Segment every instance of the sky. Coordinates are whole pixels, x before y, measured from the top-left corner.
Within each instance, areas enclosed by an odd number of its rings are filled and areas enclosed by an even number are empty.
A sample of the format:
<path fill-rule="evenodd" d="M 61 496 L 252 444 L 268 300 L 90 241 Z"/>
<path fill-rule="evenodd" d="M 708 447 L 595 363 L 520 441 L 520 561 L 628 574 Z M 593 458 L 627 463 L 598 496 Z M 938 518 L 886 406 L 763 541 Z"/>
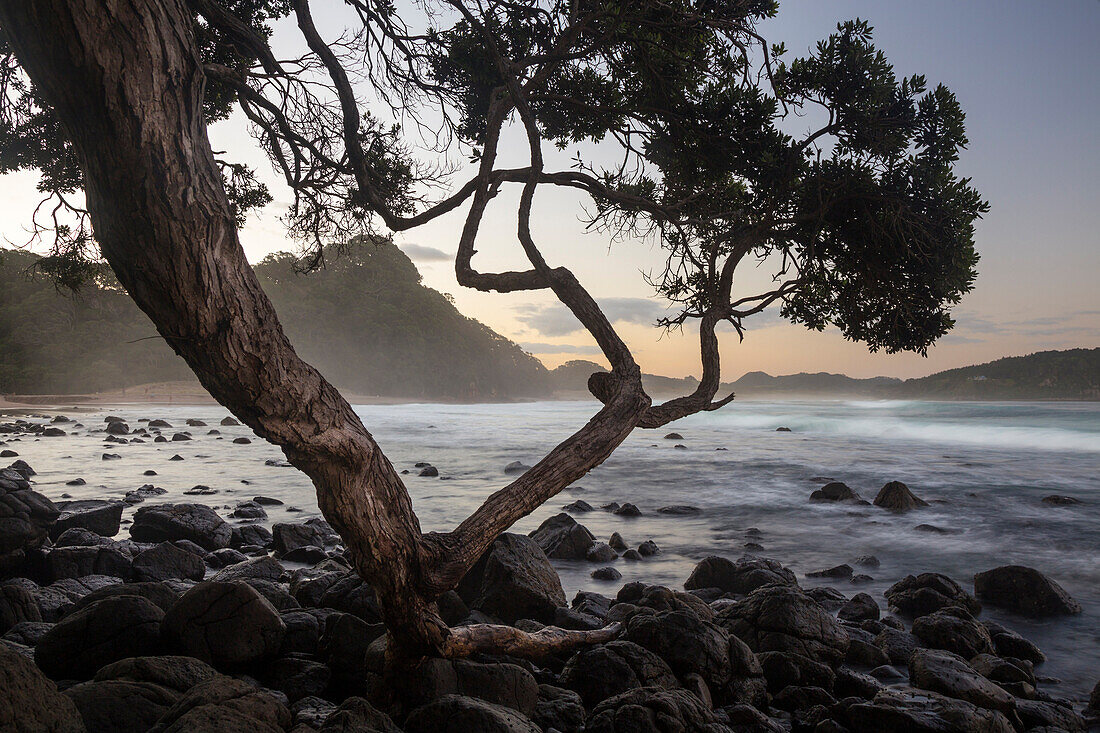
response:
<path fill-rule="evenodd" d="M 730 329 L 721 335 L 723 378 L 733 379 L 748 371 L 761 370 L 774 374 L 826 371 L 865 377 L 880 375 L 914 377 L 949 368 L 1047 349 L 1100 346 L 1100 147 L 1095 139 L 1100 107 L 1100 0 L 966 0 L 782 0 L 779 15 L 760 28 L 770 42 L 784 41 L 791 56 L 802 55 L 843 20 L 863 17 L 875 27 L 875 40 L 901 75 L 924 74 L 932 85 L 943 82 L 957 95 L 966 113 L 970 145 L 957 166 L 990 203 L 991 211 L 977 224 L 976 243 L 981 256 L 975 288 L 953 312 L 958 325 L 924 356 L 872 354 L 862 345 L 845 341 L 835 328 L 818 334 L 784 322 L 770 311 L 748 320 L 743 342 Z M 584 231 L 582 198 L 570 192 L 540 189 L 533 208 L 533 233 L 551 265 L 568 265 L 603 307 L 633 351 L 644 371 L 672 376 L 699 375 L 698 342 L 694 332 L 666 333 L 652 324 L 666 311 L 642 277 L 664 260 L 651 241 L 610 242 L 605 235 Z M 395 238 L 416 264 L 428 286 L 453 295 L 457 308 L 524 346 L 551 367 L 577 357 L 601 361 L 594 343 L 551 295 L 545 293 L 485 294 L 460 287 L 454 278 L 453 259 L 464 208 Z M 261 170 L 276 202 L 247 224 L 240 237 L 251 262 L 273 251 L 294 249 L 278 217 L 290 198 L 237 118 L 212 128 L 212 145 Z M 525 266 L 515 235 L 515 193 L 506 192 L 493 201 L 482 227 L 474 265 L 483 270 Z M 0 176 L 0 237 L 20 243 L 36 198 L 32 172 Z M 325 37 L 336 38 L 345 21 L 338 4 L 315 1 L 314 14 Z M 501 165 L 525 165 L 523 139 L 513 129 L 503 136 Z M 282 24 L 273 38 L 277 50 L 291 51 L 298 38 L 292 25 Z M 549 156 L 548 167 L 568 168 L 571 150 Z M 765 282 L 765 271 L 749 274 L 748 281 Z"/>

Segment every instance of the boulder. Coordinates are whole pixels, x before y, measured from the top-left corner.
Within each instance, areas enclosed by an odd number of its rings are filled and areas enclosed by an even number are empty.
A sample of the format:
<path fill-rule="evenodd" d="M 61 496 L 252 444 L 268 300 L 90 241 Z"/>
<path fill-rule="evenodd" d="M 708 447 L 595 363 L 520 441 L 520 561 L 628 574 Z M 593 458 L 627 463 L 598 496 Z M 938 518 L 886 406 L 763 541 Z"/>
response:
<path fill-rule="evenodd" d="M 544 730 L 554 729 L 563 733 L 578 733 L 583 730 L 586 713 L 581 698 L 576 692 L 546 684 L 539 685 L 538 700 L 535 710 L 531 717 L 532 721 Z"/>
<path fill-rule="evenodd" d="M 84 682 L 68 688 L 64 693 L 76 706 L 85 724 L 90 731 L 110 731 L 114 733 L 146 733 L 178 700 L 182 694 L 151 683 L 122 680 L 105 680 Z"/>
<path fill-rule="evenodd" d="M 1042 503 L 1054 506 L 1072 506 L 1082 504 L 1081 500 L 1071 496 L 1061 495 L 1049 495 L 1041 499 Z"/>
<path fill-rule="evenodd" d="M 880 618 L 881 611 L 873 597 L 866 593 L 857 593 L 838 610 L 838 618 L 846 621 L 857 622 L 869 619 L 876 620 Z"/>
<path fill-rule="evenodd" d="M 89 679 L 104 665 L 129 657 L 153 655 L 161 651 L 160 631 L 165 612 L 144 598 L 131 595 L 120 595 L 96 601 L 66 616 L 44 635 L 35 649 L 35 661 L 46 674 L 55 679 Z"/>
<path fill-rule="evenodd" d="M 904 483 L 896 481 L 891 481 L 884 485 L 880 490 L 873 501 L 873 505 L 899 512 L 930 506 L 926 502 L 914 495 Z"/>
<path fill-rule="evenodd" d="M 296 657 L 282 657 L 265 666 L 263 678 L 268 687 L 284 693 L 289 701 L 293 703 L 305 697 L 322 694 L 328 685 L 332 674 L 326 665 L 316 661 L 294 656 Z"/>
<path fill-rule="evenodd" d="M 539 544 L 547 557 L 557 559 L 585 559 L 585 554 L 595 542 L 594 535 L 572 518 L 569 514 L 560 513 L 543 522 L 538 528 L 528 535 Z"/>
<path fill-rule="evenodd" d="M 39 608 L 33 594 L 26 589 L 13 583 L 2 583 L 0 587 L 0 634 L 4 634 L 15 625 L 24 622 L 41 622 L 42 618 Z"/>
<path fill-rule="evenodd" d="M 845 707 L 839 716 L 842 723 L 854 733 L 877 733 L 881 731 L 904 731 L 908 733 L 1015 733 L 1015 728 L 1001 712 L 986 709 L 930 691 L 903 689 L 887 689 L 879 692 L 871 702 L 859 702 Z"/>
<path fill-rule="evenodd" d="M 231 513 L 232 517 L 240 519 L 255 520 L 266 519 L 268 515 L 265 509 L 259 504 L 250 500 L 239 503 Z"/>
<path fill-rule="evenodd" d="M 278 581 L 286 571 L 284 567 L 276 558 L 265 555 L 255 558 L 251 558 L 226 566 L 218 571 L 211 579 L 222 582 L 253 580 L 259 580 Z"/>
<path fill-rule="evenodd" d="M 293 550 L 304 547 L 311 546 L 324 548 L 325 544 L 325 535 L 319 527 L 305 523 L 297 524 L 277 523 L 272 526 L 273 548 L 277 556 L 281 556 Z"/>
<path fill-rule="evenodd" d="M 50 538 L 57 538 L 66 530 L 72 528 L 80 528 L 89 530 L 103 537 L 113 537 L 119 532 L 122 513 L 125 506 L 124 502 L 100 500 L 81 500 L 64 502 L 57 504 L 60 513 L 50 530 Z"/>
<path fill-rule="evenodd" d="M 1015 708 L 1015 701 L 1013 696 L 975 670 L 962 657 L 947 651 L 927 649 L 919 649 L 914 651 L 909 661 L 910 682 L 917 687 L 969 702 L 983 708 L 994 710 L 1010 715 Z"/>
<path fill-rule="evenodd" d="M 0 701 L 0 730 L 16 733 L 36 733 L 40 731 L 52 733 L 84 733 L 86 729 L 79 712 L 70 699 L 59 692 L 53 682 L 46 678 L 33 662 L 4 645 L 0 644 Z"/>
<path fill-rule="evenodd" d="M 519 461 L 513 461 L 505 466 L 504 473 L 509 475 L 514 474 L 523 473 L 530 469 L 531 467 Z"/>
<path fill-rule="evenodd" d="M 622 574 L 614 567 L 607 566 L 594 570 L 590 573 L 590 577 L 596 580 L 612 582 L 622 579 Z"/>
<path fill-rule="evenodd" d="M 286 627 L 275 608 L 252 587 L 242 582 L 206 581 L 195 586 L 181 597 L 164 616 L 163 631 L 166 642 L 183 653 L 207 662 L 218 668 L 240 669 L 273 657 L 280 648 Z"/>
<path fill-rule="evenodd" d="M 34 647 L 52 627 L 53 623 L 38 621 L 21 621 L 10 628 L 1 636 L 0 640 L 16 643 L 28 647 Z"/>
<path fill-rule="evenodd" d="M 401 733 L 401 731 L 386 714 L 376 709 L 363 697 L 350 697 L 342 702 L 319 726 L 319 733 Z M 296 709 L 295 722 L 301 722 L 301 711 Z"/>
<path fill-rule="evenodd" d="M 105 546 L 68 546 L 55 548 L 45 555 L 45 573 L 50 582 L 70 578 L 80 578 L 91 575 L 111 576 L 121 579 L 128 579 L 132 571 L 130 558 L 114 545 Z"/>
<path fill-rule="evenodd" d="M 180 504 L 167 504 L 143 507 L 136 511 L 130 529 L 130 535 L 136 542 L 158 542 L 188 539 L 209 551 L 228 547 L 232 536 L 232 529 L 214 510 L 204 505 L 184 503 Z"/>
<path fill-rule="evenodd" d="M 1040 664 L 1046 661 L 1045 655 L 1034 643 L 1015 632 L 993 621 L 988 620 L 981 622 L 990 635 L 998 655 L 1005 656 L 1028 661 L 1034 664 Z"/>
<path fill-rule="evenodd" d="M 730 730 L 697 696 L 683 689 L 671 690 L 656 688 L 641 688 L 628 691 L 604 701 L 593 710 L 586 723 L 585 733 L 677 733 L 690 731 L 694 733 L 725 733 Z"/>
<path fill-rule="evenodd" d="M 219 675 L 197 684 L 185 693 L 164 715 L 149 732 L 156 733 L 281 733 L 291 726 L 291 714 L 284 704 L 272 694 L 242 680 Z"/>
<path fill-rule="evenodd" d="M 913 623 L 912 634 L 928 648 L 951 651 L 967 659 L 982 653 L 995 653 L 995 648 L 989 633 L 985 627 L 974 619 L 966 610 L 958 607 L 949 607 L 934 613 L 919 617 Z"/>
<path fill-rule="evenodd" d="M 849 636 L 835 618 L 799 589 L 788 585 L 773 585 L 759 588 L 748 595 L 741 603 L 726 608 L 719 613 L 718 623 L 746 643 L 754 652 L 775 651 L 790 652 L 832 664 L 837 663 L 845 657 L 849 644 Z"/>
<path fill-rule="evenodd" d="M 217 670 L 200 660 L 190 657 L 165 655 L 161 656 L 129 657 L 102 667 L 93 678 L 97 681 L 120 680 L 154 684 L 179 693 L 185 692 L 197 684 L 218 676 Z"/>
<path fill-rule="evenodd" d="M 931 613 L 952 605 L 963 607 L 973 614 L 980 613 L 981 605 L 957 583 L 946 576 L 936 573 L 923 573 L 916 576 L 910 575 L 897 582 L 885 591 L 885 596 L 888 602 L 901 613 L 914 617 Z"/>
<path fill-rule="evenodd" d="M 30 489 L 28 481 L 15 468 L 0 469 L 0 557 L 25 551 L 40 546 L 47 538 L 49 529 L 60 513 L 56 506 L 46 497 Z"/>
<path fill-rule="evenodd" d="M 651 614 L 639 614 L 630 619 L 622 638 L 649 650 L 666 662 L 680 680 L 684 680 L 690 674 L 698 674 L 706 684 L 716 704 L 746 703 L 761 704 L 765 698 L 765 683 L 759 662 L 748 646 L 739 638 L 730 634 L 726 629 L 701 619 L 694 612 L 684 609 Z"/>
<path fill-rule="evenodd" d="M 1032 731 L 1046 731 L 1050 733 L 1084 733 L 1088 730 L 1095 731 L 1095 727 L 1089 729 L 1089 722 L 1069 706 L 1050 701 L 1040 700 L 1018 699 L 1016 703 L 1016 712 L 1026 728 Z"/>
<path fill-rule="evenodd" d="M 133 580 L 140 582 L 161 581 L 171 579 L 189 579 L 198 581 L 203 579 L 206 569 L 205 564 L 201 557 L 178 547 L 170 542 L 163 542 L 136 555 L 131 563 Z"/>
<path fill-rule="evenodd" d="M 742 558 L 735 563 L 725 558 L 712 555 L 699 562 L 695 567 L 684 585 L 685 589 L 692 590 L 707 588 L 718 588 L 727 593 L 747 594 L 765 585 L 778 584 L 797 586 L 797 580 L 793 572 L 785 568 L 778 561 L 761 558 Z"/>
<path fill-rule="evenodd" d="M 767 684 L 768 691 L 774 694 L 789 686 L 816 687 L 831 691 L 835 685 L 836 674 L 829 665 L 800 655 L 787 652 L 763 652 L 757 655 Z"/>
<path fill-rule="evenodd" d="M 690 505 L 670 505 L 658 508 L 657 512 L 662 514 L 673 515 L 694 515 L 702 512 L 702 509 L 696 506 Z"/>
<path fill-rule="evenodd" d="M 406 733 L 542 733 L 539 727 L 525 716 L 513 710 L 475 698 L 452 694 L 446 695 L 412 711 L 405 723 Z"/>
<path fill-rule="evenodd" d="M 534 539 L 506 532 L 499 537 L 459 584 L 458 593 L 467 605 L 508 623 L 525 617 L 545 623 L 553 623 L 556 609 L 566 605 L 566 598 L 558 575 L 540 546 Z"/>
<path fill-rule="evenodd" d="M 1081 614 L 1083 608 L 1057 583 L 1033 568 L 1016 565 L 1009 565 L 978 573 L 974 578 L 976 597 L 982 602 L 994 606 L 1008 609 L 1028 617 L 1044 617 Z"/>
<path fill-rule="evenodd" d="M 826 484 L 821 488 L 811 493 L 810 497 L 810 501 L 829 502 L 852 501 L 863 501 L 861 497 L 844 483 L 835 481 Z"/>
<path fill-rule="evenodd" d="M 848 579 L 852 578 L 853 570 L 851 566 L 847 564 L 842 564 L 830 568 L 806 573 L 807 577 L 814 578 L 831 578 Z"/>
<path fill-rule="evenodd" d="M 428 658 L 421 662 L 404 685 L 408 703 L 412 706 L 426 704 L 445 695 L 461 695 L 471 697 L 527 715 L 534 713 L 538 696 L 538 685 L 533 675 L 527 670 L 515 664 L 503 663 L 481 663 L 465 659 L 452 660 L 435 658 Z"/>
<path fill-rule="evenodd" d="M 909 632 L 888 627 L 884 627 L 874 638 L 873 643 L 885 653 L 892 664 L 906 665 L 913 650 L 921 647 L 921 643 L 914 635 Z"/>
<path fill-rule="evenodd" d="M 247 546 L 269 547 L 273 542 L 273 537 L 272 532 L 262 525 L 254 524 L 247 524 L 239 526 L 233 527 L 231 536 L 230 547 L 237 549 Z"/>
<path fill-rule="evenodd" d="M 172 606 L 181 594 L 163 582 L 139 582 L 137 583 L 116 583 L 99 587 L 84 594 L 74 600 L 68 612 L 72 613 L 103 599 L 126 595 L 142 597 L 149 601 L 165 612 Z"/>
<path fill-rule="evenodd" d="M 381 621 L 381 613 L 374 590 L 354 571 L 348 571 L 328 587 L 322 595 L 318 604 L 320 607 L 334 609 L 349 614 L 353 614 L 366 622 L 373 623 Z"/>
<path fill-rule="evenodd" d="M 670 689 L 680 687 L 679 681 L 667 663 L 653 652 L 630 641 L 620 639 L 605 644 L 583 649 L 572 656 L 563 669 L 560 676 L 561 684 L 579 694 L 587 708 L 591 708 L 606 699 L 635 688 L 654 686 Z"/>
<path fill-rule="evenodd" d="M 585 558 L 591 562 L 610 562 L 618 558 L 618 553 L 611 548 L 609 544 L 601 542 L 597 542 L 590 547 L 586 553 Z"/>

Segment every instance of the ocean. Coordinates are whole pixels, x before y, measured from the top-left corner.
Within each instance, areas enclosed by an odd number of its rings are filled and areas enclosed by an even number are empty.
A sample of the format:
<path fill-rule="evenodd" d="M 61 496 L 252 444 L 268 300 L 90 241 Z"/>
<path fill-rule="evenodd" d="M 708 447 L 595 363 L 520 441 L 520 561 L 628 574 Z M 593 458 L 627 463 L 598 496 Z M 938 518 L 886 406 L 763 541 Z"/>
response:
<path fill-rule="evenodd" d="M 614 561 L 623 579 L 604 583 L 589 578 L 593 563 L 554 561 L 568 596 L 583 588 L 613 595 L 623 583 L 638 580 L 680 588 L 696 561 L 708 555 L 741 556 L 750 542 L 760 545 L 752 554 L 777 559 L 798 573 L 802 586 L 832 585 L 849 596 L 864 590 L 885 605 L 882 590 L 908 573 L 943 572 L 971 590 L 974 573 L 1007 564 L 1029 565 L 1051 576 L 1085 607 L 1081 616 L 1033 622 L 990 607 L 983 613 L 1034 640 L 1050 658 L 1039 672 L 1062 680 L 1047 691 L 1080 700 L 1100 678 L 1100 403 L 746 400 L 651 431 L 637 430 L 605 463 L 514 527 L 524 534 L 577 498 L 597 507 L 610 502 L 637 504 L 643 516 L 630 518 L 599 511 L 573 515 L 603 541 L 617 530 L 631 546 L 653 539 L 663 552 L 639 562 Z M 248 428 L 217 425 L 227 413 L 218 406 L 125 405 L 91 412 L 67 413 L 87 426 L 66 437 L 22 440 L 8 444 L 38 472 L 36 488 L 51 498 L 112 498 L 150 482 L 169 491 L 146 502 L 200 500 L 228 513 L 237 502 L 262 494 L 286 503 L 269 508 L 269 523 L 301 520 L 319 514 L 310 481 L 294 469 L 264 463 L 283 459 L 280 450 L 258 439 L 244 446 L 232 438 L 252 435 Z M 540 402 L 516 404 L 421 404 L 357 406 L 356 410 L 398 470 L 409 470 L 406 481 L 424 530 L 447 531 L 508 480 L 503 467 L 516 460 L 530 465 L 584 423 L 597 407 L 590 402 Z M 869 501 L 888 481 L 901 481 L 932 506 L 900 515 L 871 506 L 810 503 L 809 494 L 829 480 L 843 481 Z M 161 418 L 194 435 L 194 441 L 173 443 L 105 444 L 103 433 L 89 434 L 108 413 L 122 417 L 135 429 L 140 418 Z M 868 584 L 805 578 L 805 574 L 870 554 L 881 560 Z M 1076 497 L 1082 504 L 1056 507 L 1040 501 L 1051 493 Z M 679 504 L 695 506 L 702 511 L 684 516 L 658 513 L 660 507 Z M 426 460 L 438 468 L 439 478 L 419 477 L 413 463 Z M 218 490 L 214 496 L 190 497 L 181 493 L 199 483 Z M 187 418 L 203 419 L 210 427 L 187 428 Z M 920 524 L 937 526 L 943 534 L 915 530 Z M 87 485 L 69 487 L 65 482 L 80 476 Z M 119 460 L 101 460 L 103 452 L 121 455 Z M 674 430 L 683 440 L 663 439 Z"/>

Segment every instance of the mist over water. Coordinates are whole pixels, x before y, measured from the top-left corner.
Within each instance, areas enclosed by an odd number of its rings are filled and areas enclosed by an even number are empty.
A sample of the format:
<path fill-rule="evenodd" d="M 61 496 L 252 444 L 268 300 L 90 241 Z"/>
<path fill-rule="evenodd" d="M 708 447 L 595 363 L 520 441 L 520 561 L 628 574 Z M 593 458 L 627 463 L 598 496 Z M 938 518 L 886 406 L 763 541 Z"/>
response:
<path fill-rule="evenodd" d="M 751 540 L 764 546 L 753 554 L 775 558 L 796 571 L 803 586 L 832 585 L 847 595 L 868 591 L 885 606 L 882 591 L 905 574 L 932 571 L 947 574 L 971 590 L 973 573 L 1006 564 L 1026 564 L 1051 576 L 1086 608 L 1080 617 L 1032 622 L 991 608 L 983 612 L 1035 641 L 1051 659 L 1039 672 L 1064 680 L 1046 690 L 1081 699 L 1097 681 L 1100 663 L 1100 403 L 992 403 L 806 400 L 736 402 L 719 411 L 687 418 L 657 431 L 636 431 L 608 461 L 513 528 L 524 534 L 577 498 L 598 507 L 611 501 L 636 503 L 644 516 L 630 519 L 599 511 L 574 516 L 602 540 L 618 530 L 631 546 L 652 538 L 664 553 L 641 562 L 615 561 L 623 580 L 610 583 L 591 580 L 589 562 L 555 562 L 568 595 L 582 588 L 613 595 L 623 583 L 638 580 L 680 587 L 696 561 L 710 554 L 738 558 Z M 149 481 L 170 491 L 155 501 L 203 501 L 224 510 L 260 494 L 284 500 L 287 506 L 269 507 L 269 523 L 301 520 L 319 514 L 309 479 L 292 468 L 264 465 L 267 459 L 283 459 L 277 448 L 258 440 L 250 445 L 232 444 L 233 437 L 252 436 L 246 427 L 220 427 L 221 407 L 124 406 L 110 409 L 137 428 L 139 418 L 161 418 L 194 435 L 193 442 L 104 445 L 102 434 L 24 440 L 9 444 L 39 472 L 37 488 L 51 498 L 115 498 Z M 586 421 L 598 406 L 590 402 L 544 402 L 520 404 L 359 406 L 356 410 L 405 478 L 424 530 L 450 530 L 488 495 L 508 482 L 503 466 L 517 460 L 530 465 Z M 870 506 L 810 504 L 809 494 L 828 480 L 842 480 L 869 501 L 887 481 L 900 480 L 932 506 L 901 515 Z M 844 563 L 868 553 L 882 561 L 868 585 L 806 579 L 804 573 Z M 688 516 L 665 516 L 655 510 L 674 503 L 698 506 L 703 512 Z M 1075 506 L 1047 506 L 1040 499 L 1051 494 L 1072 495 L 1085 503 Z M 439 468 L 440 478 L 419 477 L 413 463 L 426 460 Z M 219 490 L 215 496 L 189 497 L 181 493 L 199 483 Z M 107 411 L 69 415 L 97 429 Z M 183 421 L 192 417 L 208 421 L 210 428 L 187 428 Z M 913 529 L 929 523 L 950 533 L 932 534 Z M 64 482 L 79 475 L 88 485 L 70 488 Z M 104 452 L 122 455 L 120 460 L 101 460 Z M 662 439 L 674 429 L 684 440 Z M 167 460 L 178 452 L 185 461 Z"/>

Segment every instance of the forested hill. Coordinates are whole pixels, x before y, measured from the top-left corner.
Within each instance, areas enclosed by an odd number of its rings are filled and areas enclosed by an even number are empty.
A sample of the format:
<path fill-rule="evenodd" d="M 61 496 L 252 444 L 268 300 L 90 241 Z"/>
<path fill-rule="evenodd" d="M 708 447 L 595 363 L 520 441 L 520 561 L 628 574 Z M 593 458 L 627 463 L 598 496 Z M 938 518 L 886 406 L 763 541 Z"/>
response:
<path fill-rule="evenodd" d="M 272 255 L 255 268 L 298 352 L 340 387 L 356 394 L 433 399 L 484 400 L 548 396 L 550 375 L 539 361 L 479 322 L 461 315 L 445 295 L 422 285 L 416 267 L 396 246 L 386 244 L 359 246 L 346 255 L 330 257 L 327 268 L 305 276 L 294 273 L 290 254 Z M 0 250 L 0 392 L 54 394 L 93 393 L 148 383 L 192 379 L 190 371 L 157 335 L 152 325 L 117 285 L 88 283 L 76 296 L 59 293 L 47 278 L 27 276 L 37 256 L 22 251 Z"/>
<path fill-rule="evenodd" d="M 984 400 L 1100 400 L 1100 348 L 1040 352 L 1025 356 L 1004 358 L 988 363 L 944 371 L 922 378 L 903 380 L 885 377 L 858 379 L 839 374 L 808 373 L 774 376 L 759 371 L 747 373 L 735 381 L 721 386 L 721 396 L 731 390 L 741 397 L 846 397 Z M 556 390 L 582 390 L 590 373 L 604 368 L 592 362 L 576 360 L 562 365 L 550 373 Z M 695 378 L 676 379 L 643 374 L 643 380 L 651 394 L 666 397 L 673 394 L 686 394 L 696 388 Z"/>

